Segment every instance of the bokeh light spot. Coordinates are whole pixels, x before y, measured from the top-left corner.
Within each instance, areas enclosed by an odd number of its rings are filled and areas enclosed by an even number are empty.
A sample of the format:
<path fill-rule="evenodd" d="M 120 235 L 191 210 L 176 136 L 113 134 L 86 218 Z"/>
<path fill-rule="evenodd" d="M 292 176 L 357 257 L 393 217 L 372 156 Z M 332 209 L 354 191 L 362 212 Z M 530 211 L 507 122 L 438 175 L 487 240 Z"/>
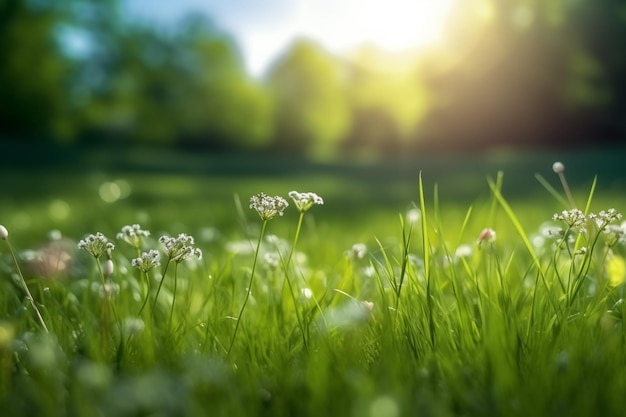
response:
<path fill-rule="evenodd" d="M 118 179 L 113 182 L 113 183 L 118 186 L 120 193 L 120 197 L 118 198 L 122 199 L 127 198 L 131 193 L 131 188 L 130 184 L 127 180 L 123 179 Z"/>
<path fill-rule="evenodd" d="M 103 201 L 108 203 L 112 203 L 116 201 L 121 198 L 121 190 L 118 184 L 114 182 L 104 182 L 99 188 L 99 196 Z"/>
<path fill-rule="evenodd" d="M 50 203 L 49 208 L 49 215 L 51 219 L 60 221 L 68 218 L 70 214 L 71 210 L 69 204 L 62 200 L 55 200 Z"/>

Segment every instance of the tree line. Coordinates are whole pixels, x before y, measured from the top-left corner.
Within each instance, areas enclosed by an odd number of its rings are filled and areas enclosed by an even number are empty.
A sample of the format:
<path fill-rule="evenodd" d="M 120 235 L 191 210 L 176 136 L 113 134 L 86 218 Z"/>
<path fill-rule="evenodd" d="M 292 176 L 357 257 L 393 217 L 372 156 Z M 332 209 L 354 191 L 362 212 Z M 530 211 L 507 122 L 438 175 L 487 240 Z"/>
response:
<path fill-rule="evenodd" d="M 536 3 L 523 0 L 459 0 L 440 45 L 403 58 L 367 45 L 344 57 L 331 54 L 310 40 L 295 40 L 260 80 L 248 76 L 235 40 L 204 16 L 190 16 L 168 30 L 127 20 L 117 0 L 88 1 L 2 0 L 0 4 L 0 137 L 4 140 L 34 141 L 130 143 L 218 150 L 271 150 L 325 157 L 343 154 L 372 155 L 431 149 L 482 149 L 495 146 L 532 147 L 577 146 L 601 143 L 622 144 L 626 126 L 626 63 L 621 42 L 626 38 L 626 6 L 618 0 L 545 0 Z"/>

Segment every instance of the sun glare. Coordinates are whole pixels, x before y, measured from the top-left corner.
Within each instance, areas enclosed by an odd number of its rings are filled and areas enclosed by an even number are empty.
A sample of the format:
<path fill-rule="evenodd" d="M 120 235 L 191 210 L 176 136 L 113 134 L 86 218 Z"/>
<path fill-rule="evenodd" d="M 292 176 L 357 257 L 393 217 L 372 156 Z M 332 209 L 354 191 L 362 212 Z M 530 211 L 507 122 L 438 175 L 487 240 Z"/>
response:
<path fill-rule="evenodd" d="M 294 6 L 292 16 L 281 24 L 255 31 L 244 40 L 244 48 L 248 57 L 248 64 L 253 73 L 259 73 L 267 56 L 274 55 L 285 49 L 291 40 L 298 37 L 304 37 L 317 41 L 325 48 L 336 53 L 345 53 L 364 45 L 373 45 L 388 52 L 401 52 L 416 49 L 436 42 L 443 32 L 455 0 L 301 0 Z"/>
<path fill-rule="evenodd" d="M 343 1 L 330 2 L 326 10 L 316 7 L 309 10 L 305 8 L 300 16 L 302 29 L 310 32 L 312 36 L 332 49 L 346 49 L 366 43 L 375 45 L 388 51 L 398 51 L 419 47 L 436 41 L 443 31 L 453 0 L 345 0 Z"/>

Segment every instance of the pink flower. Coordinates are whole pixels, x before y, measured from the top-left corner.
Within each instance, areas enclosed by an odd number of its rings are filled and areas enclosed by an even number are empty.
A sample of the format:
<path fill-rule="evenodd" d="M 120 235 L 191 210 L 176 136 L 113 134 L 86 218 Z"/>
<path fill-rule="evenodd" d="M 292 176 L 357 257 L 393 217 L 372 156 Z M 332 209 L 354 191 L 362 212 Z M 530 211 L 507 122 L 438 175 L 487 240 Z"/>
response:
<path fill-rule="evenodd" d="M 477 243 L 480 247 L 484 241 L 490 243 L 495 241 L 496 239 L 496 233 L 493 229 L 489 228 L 484 228 L 481 232 L 477 240 Z"/>

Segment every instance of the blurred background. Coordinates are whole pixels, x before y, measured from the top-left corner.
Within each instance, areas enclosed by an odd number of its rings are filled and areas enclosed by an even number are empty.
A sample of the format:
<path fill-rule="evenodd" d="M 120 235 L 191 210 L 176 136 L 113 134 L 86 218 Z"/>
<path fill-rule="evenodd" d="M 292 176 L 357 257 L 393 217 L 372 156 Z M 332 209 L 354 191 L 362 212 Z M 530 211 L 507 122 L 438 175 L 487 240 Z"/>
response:
<path fill-rule="evenodd" d="M 476 152 L 497 149 L 569 149 L 603 146 L 623 146 L 626 127 L 626 56 L 622 45 L 626 35 L 626 4 L 619 0 L 395 0 L 391 1 L 315 0 L 152 1 L 146 0 L 0 0 L 0 137 L 3 142 L 37 146 L 48 143 L 85 146 L 173 148 L 207 152 L 280 152 L 320 160 L 331 160 L 348 156 L 363 159 L 435 150 Z"/>
<path fill-rule="evenodd" d="M 336 210 L 366 201 L 403 207 L 415 198 L 417 173 L 423 171 L 426 184 L 440 183 L 441 194 L 472 199 L 490 194 L 484 178 L 502 168 L 508 174 L 504 188 L 523 199 L 530 188 L 546 193 L 532 176 L 538 171 L 548 178 L 553 160 L 563 160 L 572 186 L 589 184 L 596 173 L 600 184 L 617 196 L 626 189 L 625 139 L 626 125 L 626 3 L 620 0 L 207 0 L 0 0 L 0 176 L 4 190 L 0 212 L 24 212 L 25 198 L 40 198 L 47 220 L 75 218 L 70 202 L 83 206 L 89 197 L 105 205 L 132 196 L 140 206 L 186 197 L 186 202 L 225 200 L 231 207 L 233 193 L 284 192 L 305 186 L 335 200 Z M 30 226 L 39 215 L 32 213 L 28 222 L 15 220 L 14 224 Z"/>

